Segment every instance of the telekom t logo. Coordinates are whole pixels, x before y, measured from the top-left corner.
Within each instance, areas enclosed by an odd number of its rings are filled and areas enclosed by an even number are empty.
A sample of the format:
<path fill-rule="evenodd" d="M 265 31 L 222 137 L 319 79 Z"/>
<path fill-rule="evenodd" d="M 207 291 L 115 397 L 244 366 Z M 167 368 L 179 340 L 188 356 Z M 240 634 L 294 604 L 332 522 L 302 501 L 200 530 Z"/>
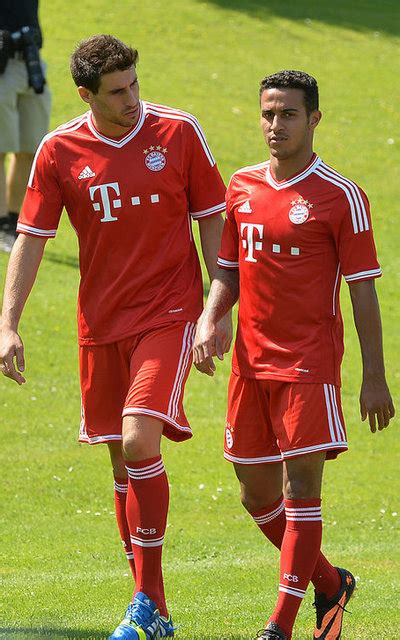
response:
<path fill-rule="evenodd" d="M 89 187 L 89 191 L 90 197 L 93 202 L 93 207 L 94 211 L 101 211 L 101 206 L 103 210 L 103 217 L 101 218 L 101 222 L 106 222 L 119 220 L 117 217 L 112 216 L 111 211 L 110 195 L 114 195 L 120 196 L 120 190 L 118 182 L 116 182 Z M 114 209 L 121 208 L 121 198 L 112 199 L 112 205 Z M 94 201 L 94 195 L 99 190 L 101 203 Z"/>
<path fill-rule="evenodd" d="M 263 233 L 264 225 L 260 224 L 241 223 L 240 229 L 242 240 L 242 245 L 244 249 L 247 249 L 247 256 L 245 257 L 245 261 L 254 262 L 258 262 L 254 256 L 254 251 L 257 250 L 257 251 L 262 250 L 262 245 Z M 258 236 L 258 240 L 256 239 Z"/>

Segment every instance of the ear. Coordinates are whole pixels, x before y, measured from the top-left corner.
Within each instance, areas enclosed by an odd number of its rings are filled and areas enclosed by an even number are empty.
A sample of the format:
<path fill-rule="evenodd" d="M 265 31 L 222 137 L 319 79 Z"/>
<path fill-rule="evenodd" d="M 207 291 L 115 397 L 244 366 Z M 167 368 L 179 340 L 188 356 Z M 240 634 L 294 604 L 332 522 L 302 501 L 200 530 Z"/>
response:
<path fill-rule="evenodd" d="M 91 100 L 92 92 L 88 89 L 82 86 L 79 86 L 78 88 L 78 92 L 82 100 L 87 103 L 90 104 Z"/>
<path fill-rule="evenodd" d="M 318 125 L 322 117 L 322 113 L 318 110 L 314 110 L 310 115 L 309 120 L 309 125 L 311 129 L 315 129 Z"/>

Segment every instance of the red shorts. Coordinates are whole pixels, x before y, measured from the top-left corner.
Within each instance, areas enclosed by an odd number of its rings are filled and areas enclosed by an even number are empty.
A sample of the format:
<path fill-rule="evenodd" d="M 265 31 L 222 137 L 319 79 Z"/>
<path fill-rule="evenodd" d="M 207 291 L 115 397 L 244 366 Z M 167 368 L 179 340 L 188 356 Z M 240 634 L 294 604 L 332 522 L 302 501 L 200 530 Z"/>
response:
<path fill-rule="evenodd" d="M 340 399 L 340 389 L 332 384 L 316 384 L 242 378 L 232 373 L 229 381 L 227 422 L 225 432 L 225 440 L 224 455 L 227 460 L 240 464 L 251 464 L 280 462 L 285 459 L 319 451 L 327 451 L 327 459 L 336 458 L 339 453 L 347 449 L 346 434 Z"/>
<path fill-rule="evenodd" d="M 79 441 L 94 444 L 122 440 L 122 416 L 135 414 L 146 415 L 160 419 L 164 424 L 164 435 L 172 440 L 181 441 L 191 437 L 192 433 L 183 408 L 184 387 L 189 373 L 192 361 L 192 347 L 195 328 L 195 324 L 190 322 L 178 322 L 153 329 L 111 344 L 80 347 L 80 370 L 82 401 L 82 416 Z"/>

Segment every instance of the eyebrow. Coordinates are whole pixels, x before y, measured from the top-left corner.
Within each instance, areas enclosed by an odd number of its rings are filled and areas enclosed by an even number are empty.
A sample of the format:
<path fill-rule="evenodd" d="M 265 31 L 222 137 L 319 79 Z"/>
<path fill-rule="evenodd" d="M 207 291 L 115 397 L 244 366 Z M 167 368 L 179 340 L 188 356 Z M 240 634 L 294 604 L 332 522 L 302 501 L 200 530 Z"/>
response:
<path fill-rule="evenodd" d="M 125 87 L 118 87 L 116 88 L 110 89 L 108 93 L 109 93 L 113 94 L 125 89 Z M 132 83 L 130 83 L 130 86 L 135 84 L 138 82 L 138 78 L 136 76 L 135 80 L 132 81 Z"/>
<path fill-rule="evenodd" d="M 299 109 L 289 107 L 289 108 L 282 109 L 281 112 L 285 113 L 288 112 L 299 112 Z M 262 113 L 269 113 L 273 112 L 273 109 L 262 109 Z"/>

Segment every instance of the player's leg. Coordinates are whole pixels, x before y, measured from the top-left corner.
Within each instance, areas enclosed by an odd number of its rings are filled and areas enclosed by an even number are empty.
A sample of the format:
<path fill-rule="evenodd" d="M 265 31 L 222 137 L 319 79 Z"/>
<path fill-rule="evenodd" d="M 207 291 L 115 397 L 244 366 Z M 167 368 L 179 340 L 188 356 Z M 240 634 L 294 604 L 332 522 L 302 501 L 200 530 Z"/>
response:
<path fill-rule="evenodd" d="M 286 518 L 284 498 L 282 492 L 283 481 L 282 472 L 282 464 L 277 463 L 273 464 L 247 465 L 234 465 L 236 473 L 240 483 L 242 504 L 249 513 L 260 530 L 277 548 L 281 550 L 282 542 L 286 527 Z M 320 552 L 311 580 L 317 592 L 323 594 L 329 599 L 337 593 L 340 583 L 337 569 L 329 562 L 322 552 Z"/>
<path fill-rule="evenodd" d="M 180 441 L 192 437 L 183 408 L 183 395 L 185 383 L 191 366 L 191 353 L 194 331 L 194 323 L 175 323 L 146 333 L 138 338 L 138 343 L 131 352 L 130 371 L 131 384 L 125 403 L 123 423 L 123 452 L 128 476 L 127 515 L 133 552 L 135 560 L 136 584 L 133 601 L 129 607 L 125 618 L 110 639 L 123 637 L 135 639 L 134 631 L 147 634 L 143 638 L 165 637 L 174 635 L 174 628 L 166 607 L 162 570 L 162 554 L 164 535 L 166 529 L 169 501 L 169 484 L 160 451 L 161 436 L 165 435 L 172 440 Z M 158 621 L 158 630 L 152 628 Z"/>
<path fill-rule="evenodd" d="M 134 577 L 134 564 L 131 547 L 129 530 L 125 511 L 128 486 L 127 472 L 122 452 L 122 420 L 121 415 L 130 382 L 129 363 L 125 355 L 125 351 L 122 345 L 127 344 L 128 349 L 131 345 L 131 340 L 113 344 L 88 346 L 80 347 L 79 357 L 82 404 L 82 414 L 79 441 L 91 444 L 104 443 L 108 445 L 114 478 L 114 498 L 117 523 L 126 556 Z"/>
<path fill-rule="evenodd" d="M 322 531 L 321 504 L 320 498 L 323 467 L 325 460 L 325 452 L 319 452 L 287 460 L 284 464 L 284 498 L 286 517 L 286 527 L 281 546 L 280 567 L 280 580 L 278 601 L 269 621 L 278 625 L 288 639 L 291 638 L 292 630 L 297 613 L 314 570 L 320 550 Z"/>
<path fill-rule="evenodd" d="M 118 441 L 108 443 L 110 458 L 113 470 L 114 482 L 114 501 L 116 517 L 122 543 L 134 580 L 136 575 L 134 557 L 131 544 L 129 527 L 126 512 L 126 506 L 128 490 L 128 476 L 122 451 L 122 443 Z"/>
<path fill-rule="evenodd" d="M 320 549 L 322 530 L 321 505 L 321 485 L 324 462 L 327 457 L 333 457 L 347 448 L 345 433 L 337 405 L 333 401 L 333 396 L 326 394 L 326 385 L 279 383 L 274 381 L 271 385 L 270 412 L 274 429 L 284 460 L 284 476 L 283 480 L 286 518 L 286 526 L 281 547 L 281 570 L 278 602 L 270 620 L 280 627 L 286 637 L 290 639 L 295 618 L 308 584 L 314 573 L 317 583 L 321 578 L 321 569 L 329 589 L 336 589 L 341 579 L 336 569 L 321 556 Z"/>
<path fill-rule="evenodd" d="M 146 415 L 126 415 L 123 420 L 123 452 L 128 478 L 128 488 L 126 506 L 126 511 L 132 550 L 135 560 L 136 583 L 134 596 L 139 592 L 144 592 L 157 606 L 162 616 L 167 616 L 162 571 L 162 550 L 167 521 L 169 502 L 169 485 L 160 450 L 160 444 L 164 426 L 162 421 Z"/>

